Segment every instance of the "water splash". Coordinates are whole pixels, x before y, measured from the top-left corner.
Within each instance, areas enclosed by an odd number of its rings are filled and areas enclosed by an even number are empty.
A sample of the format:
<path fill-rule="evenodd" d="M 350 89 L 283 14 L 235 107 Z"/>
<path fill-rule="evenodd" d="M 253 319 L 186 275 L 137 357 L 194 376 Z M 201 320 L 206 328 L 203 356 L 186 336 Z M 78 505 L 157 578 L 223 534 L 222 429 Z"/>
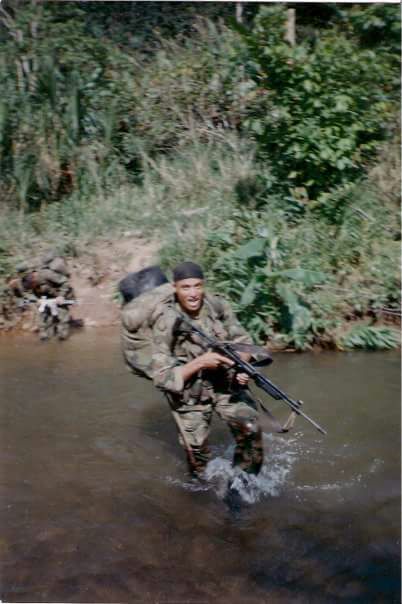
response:
<path fill-rule="evenodd" d="M 187 480 L 177 479 L 179 478 L 172 478 L 170 475 L 165 477 L 166 482 L 184 489 L 185 490 L 193 492 L 207 491 L 211 489 L 211 486 L 207 483 L 199 480 L 195 478 L 191 478 Z"/>
<path fill-rule="evenodd" d="M 375 473 L 376 472 L 384 466 L 384 460 L 383 460 L 379 458 L 375 458 L 372 463 L 369 469 L 370 474 L 371 473 Z"/>
<path fill-rule="evenodd" d="M 284 438 L 277 435 L 264 434 L 264 447 L 266 454 L 266 459 L 258 476 L 248 474 L 232 466 L 232 461 L 234 449 L 234 444 L 226 448 L 217 447 L 212 452 L 216 455 L 207 465 L 204 476 L 204 482 L 193 479 L 184 480 L 170 476 L 165 476 L 166 482 L 185 490 L 194 492 L 205 491 L 212 491 L 222 501 L 227 495 L 229 485 L 238 493 L 242 501 L 248 504 L 253 504 L 268 496 L 275 497 L 279 496 L 287 483 L 288 476 L 297 457 L 297 438 Z"/>
<path fill-rule="evenodd" d="M 292 446 L 288 440 L 272 435 L 265 436 L 265 441 L 270 441 L 264 450 L 268 451 L 266 460 L 258 476 L 246 473 L 237 468 L 233 468 L 231 462 L 234 447 L 230 446 L 225 452 L 223 456 L 218 456 L 209 463 L 206 469 L 205 476 L 218 498 L 224 499 L 227 494 L 228 485 L 238 493 L 243 502 L 253 504 L 268 496 L 275 497 L 279 496 L 286 484 L 287 478 L 296 459 L 296 452 L 291 450 Z"/>

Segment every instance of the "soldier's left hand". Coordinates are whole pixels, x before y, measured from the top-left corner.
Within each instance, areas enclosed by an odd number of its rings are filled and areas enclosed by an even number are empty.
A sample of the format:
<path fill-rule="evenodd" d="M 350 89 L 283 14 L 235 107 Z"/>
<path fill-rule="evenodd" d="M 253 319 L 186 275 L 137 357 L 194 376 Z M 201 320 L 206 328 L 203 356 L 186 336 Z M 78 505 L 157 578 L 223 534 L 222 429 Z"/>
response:
<path fill-rule="evenodd" d="M 63 304 L 65 300 L 63 296 L 60 296 L 56 297 L 55 301 L 57 305 L 61 305 Z"/>
<path fill-rule="evenodd" d="M 237 373 L 236 375 L 236 379 L 239 384 L 242 385 L 247 385 L 249 381 L 249 376 L 245 373 Z"/>

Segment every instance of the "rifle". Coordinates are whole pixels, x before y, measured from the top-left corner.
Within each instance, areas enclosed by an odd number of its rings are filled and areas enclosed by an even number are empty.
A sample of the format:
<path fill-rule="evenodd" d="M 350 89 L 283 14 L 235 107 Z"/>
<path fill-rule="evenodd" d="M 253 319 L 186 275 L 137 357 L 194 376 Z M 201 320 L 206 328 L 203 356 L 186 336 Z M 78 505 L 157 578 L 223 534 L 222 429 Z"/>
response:
<path fill-rule="evenodd" d="M 225 342 L 221 342 L 207 335 L 200 329 L 192 324 L 192 322 L 183 315 L 179 314 L 179 321 L 183 322 L 189 327 L 191 331 L 198 335 L 201 339 L 207 343 L 208 347 L 233 361 L 234 365 L 240 372 L 245 373 L 254 381 L 255 385 L 270 395 L 273 399 L 283 401 L 292 410 L 292 414 L 300 415 L 302 417 L 312 425 L 321 433 L 326 435 L 327 433 L 321 426 L 301 410 L 303 403 L 301 400 L 293 400 L 284 392 L 272 382 L 258 371 L 254 365 L 242 359 L 234 348 L 238 345 Z M 290 417 L 282 431 L 287 431 L 291 424 Z M 263 405 L 263 409 L 267 411 Z"/>
<path fill-rule="evenodd" d="M 42 296 L 38 302 L 38 311 L 41 313 L 45 312 L 48 309 L 53 317 L 58 317 L 58 307 L 73 305 L 77 302 L 73 300 L 68 300 L 64 299 L 63 302 L 58 304 L 55 299 L 50 299 L 44 296 Z"/>
<path fill-rule="evenodd" d="M 16 302 L 17 308 L 25 310 L 27 308 L 32 304 L 36 304 L 38 299 L 34 296 L 30 297 L 23 296 L 25 297 L 22 297 L 16 298 Z"/>

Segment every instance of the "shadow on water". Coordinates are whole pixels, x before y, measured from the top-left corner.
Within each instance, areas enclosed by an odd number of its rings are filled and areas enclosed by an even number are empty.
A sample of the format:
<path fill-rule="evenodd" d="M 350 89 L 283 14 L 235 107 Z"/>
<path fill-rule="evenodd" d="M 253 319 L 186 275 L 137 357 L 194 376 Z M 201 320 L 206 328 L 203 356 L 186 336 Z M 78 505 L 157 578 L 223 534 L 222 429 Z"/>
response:
<path fill-rule="evenodd" d="M 215 420 L 211 437 L 213 458 L 208 467 L 208 485 L 199 485 L 186 477 L 186 467 L 166 405 L 150 384 L 139 381 L 124 371 L 119 352 L 118 336 L 110 331 L 78 335 L 62 345 L 51 342 L 45 346 L 28 338 L 0 341 L 3 360 L 0 370 L 1 416 L 1 600 L 8 602 L 128 602 L 194 604 L 225 603 L 394 603 L 400 602 L 400 479 L 399 356 L 393 353 L 365 354 L 277 355 L 269 377 L 306 402 L 306 411 L 330 430 L 325 439 L 301 421 L 290 436 L 264 434 L 266 460 L 261 474 L 244 484 L 231 467 L 233 444 L 225 425 Z M 234 505 L 225 497 L 230 479 L 235 485 L 239 496 Z M 281 414 L 278 402 L 272 409 Z"/>

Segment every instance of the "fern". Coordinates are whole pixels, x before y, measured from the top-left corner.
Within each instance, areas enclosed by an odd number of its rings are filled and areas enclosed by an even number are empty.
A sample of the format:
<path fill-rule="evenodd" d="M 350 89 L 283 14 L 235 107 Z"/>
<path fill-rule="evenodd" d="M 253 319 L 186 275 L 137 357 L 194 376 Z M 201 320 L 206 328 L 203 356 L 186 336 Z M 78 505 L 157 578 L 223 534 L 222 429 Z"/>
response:
<path fill-rule="evenodd" d="M 400 345 L 400 338 L 398 332 L 394 329 L 383 327 L 363 326 L 359 325 L 354 327 L 340 339 L 341 348 L 352 349 L 360 348 L 363 349 L 377 350 L 394 349 Z"/>

